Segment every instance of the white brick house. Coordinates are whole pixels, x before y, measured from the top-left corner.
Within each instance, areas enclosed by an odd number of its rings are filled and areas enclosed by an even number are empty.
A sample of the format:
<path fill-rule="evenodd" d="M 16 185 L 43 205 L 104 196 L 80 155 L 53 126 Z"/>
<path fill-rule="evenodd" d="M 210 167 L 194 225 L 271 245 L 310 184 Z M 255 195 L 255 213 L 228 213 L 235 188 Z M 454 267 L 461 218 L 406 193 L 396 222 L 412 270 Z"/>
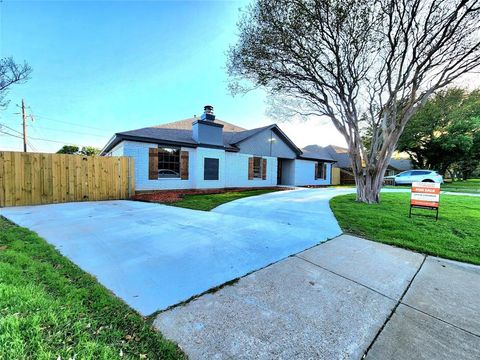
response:
<path fill-rule="evenodd" d="M 331 166 L 334 161 L 326 152 L 309 152 L 300 150 L 276 124 L 255 129 L 247 130 L 224 121 L 216 120 L 211 106 L 205 106 L 205 111 L 200 119 L 193 118 L 157 126 L 117 133 L 112 137 L 102 151 L 103 156 L 129 156 L 134 158 L 135 170 L 135 190 L 195 189 L 246 187 L 269 187 L 279 185 L 303 186 L 310 185 L 329 185 L 331 181 Z"/>

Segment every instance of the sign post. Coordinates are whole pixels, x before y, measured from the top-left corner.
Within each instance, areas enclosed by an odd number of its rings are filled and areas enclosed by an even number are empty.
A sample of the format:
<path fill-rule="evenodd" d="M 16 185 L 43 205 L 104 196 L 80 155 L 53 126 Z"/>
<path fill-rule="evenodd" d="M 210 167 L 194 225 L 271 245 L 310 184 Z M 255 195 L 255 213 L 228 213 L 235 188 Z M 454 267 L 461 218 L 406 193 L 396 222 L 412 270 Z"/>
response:
<path fill-rule="evenodd" d="M 409 217 L 411 217 L 412 212 L 412 208 L 419 208 L 432 210 L 436 210 L 436 220 L 438 220 L 438 213 L 440 193 L 440 184 L 431 182 L 412 182 L 411 195 Z"/>

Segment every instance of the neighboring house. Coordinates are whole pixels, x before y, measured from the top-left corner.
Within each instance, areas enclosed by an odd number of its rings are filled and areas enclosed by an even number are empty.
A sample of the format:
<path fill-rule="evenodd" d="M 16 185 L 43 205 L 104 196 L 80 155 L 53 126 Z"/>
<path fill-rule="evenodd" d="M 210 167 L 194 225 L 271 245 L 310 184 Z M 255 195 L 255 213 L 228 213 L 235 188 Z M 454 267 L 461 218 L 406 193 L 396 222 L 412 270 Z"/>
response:
<path fill-rule="evenodd" d="M 390 161 L 389 167 L 384 175 L 388 176 L 395 175 L 401 172 L 413 169 L 413 165 L 410 159 L 393 159 L 393 157 Z"/>
<path fill-rule="evenodd" d="M 307 151 L 315 151 L 319 152 L 322 151 L 329 155 L 335 162 L 333 166 L 340 169 L 340 184 L 354 184 L 355 182 L 349 158 L 348 149 L 334 145 L 329 145 L 325 147 L 321 147 L 317 145 L 309 145 L 302 150 Z M 391 159 L 388 167 L 385 173 L 385 176 L 395 175 L 403 171 L 412 169 L 412 164 L 410 160 L 406 159 Z"/>
<path fill-rule="evenodd" d="M 134 158 L 135 168 L 135 190 L 189 189 L 249 187 L 266 187 L 280 185 L 302 186 L 327 185 L 331 184 L 331 167 L 334 160 L 325 152 L 301 151 L 276 124 L 250 130 L 216 119 L 211 106 L 205 106 L 205 111 L 201 118 L 192 118 L 162 125 L 117 133 L 112 137 L 102 151 L 103 156 L 129 156 Z"/>

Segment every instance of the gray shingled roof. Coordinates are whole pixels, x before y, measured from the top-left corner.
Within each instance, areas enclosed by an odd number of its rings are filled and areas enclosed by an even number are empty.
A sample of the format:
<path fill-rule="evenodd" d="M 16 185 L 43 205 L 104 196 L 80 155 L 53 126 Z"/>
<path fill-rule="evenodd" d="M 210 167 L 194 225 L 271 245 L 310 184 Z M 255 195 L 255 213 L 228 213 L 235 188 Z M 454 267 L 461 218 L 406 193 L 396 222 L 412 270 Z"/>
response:
<path fill-rule="evenodd" d="M 102 153 L 106 153 L 122 140 L 129 140 L 172 144 L 188 146 L 189 145 L 195 146 L 199 144 L 192 139 L 192 123 L 199 118 L 190 118 L 175 122 L 116 133 L 102 151 Z M 301 155 L 301 151 L 276 124 L 274 124 L 249 130 L 221 120 L 216 119 L 215 123 L 223 125 L 223 146 L 227 149 L 234 151 L 239 150 L 237 144 L 265 130 L 270 129 L 274 131 L 299 155 Z M 312 154 L 315 160 L 319 154 Z M 324 154 L 319 158 L 327 160 Z"/>
<path fill-rule="evenodd" d="M 190 145 L 194 146 L 199 145 L 192 139 L 192 123 L 199 118 L 190 118 L 175 122 L 116 133 L 103 150 L 103 153 L 107 152 L 122 140 L 127 139 L 141 141 L 145 141 L 162 142 L 187 146 Z M 270 128 L 276 130 L 284 139 L 296 152 L 300 153 L 300 151 L 295 145 L 275 124 L 248 130 L 233 124 L 220 120 L 216 119 L 214 123 L 223 124 L 223 141 L 224 147 L 230 150 L 238 150 L 236 144 L 260 132 Z"/>
<path fill-rule="evenodd" d="M 348 153 L 347 154 L 348 149 L 341 147 L 333 145 L 330 145 L 324 148 L 324 150 L 327 151 L 336 162 L 336 166 L 340 168 L 346 169 L 350 169 L 351 167 L 350 161 Z M 395 169 L 398 171 L 404 171 L 412 169 L 412 162 L 408 159 L 391 159 L 389 165 L 390 167 Z"/>
<path fill-rule="evenodd" d="M 302 149 L 303 154 L 301 156 L 302 158 L 315 159 L 329 161 L 335 161 L 335 159 L 323 148 L 317 145 L 308 145 Z"/>
<path fill-rule="evenodd" d="M 156 128 L 165 128 L 172 129 L 187 130 L 191 130 L 193 122 L 199 120 L 198 116 L 197 118 L 190 118 L 173 122 L 154 126 Z M 227 122 L 219 119 L 215 119 L 215 122 L 224 126 L 223 130 L 229 132 L 237 132 L 246 131 L 247 129 L 241 127 Z"/>
<path fill-rule="evenodd" d="M 402 171 L 410 170 L 413 168 L 411 160 L 407 159 L 391 159 L 389 165 L 393 168 L 401 172 Z"/>
<path fill-rule="evenodd" d="M 238 143 L 256 134 L 273 126 L 274 125 L 270 125 L 262 127 L 238 132 L 225 132 L 224 130 L 224 141 L 228 142 L 228 143 L 233 145 Z"/>
<path fill-rule="evenodd" d="M 197 143 L 192 139 L 192 130 L 175 129 L 152 127 L 142 128 L 118 133 L 115 135 L 122 135 L 139 137 L 157 140 L 163 140 L 171 142 L 178 142 L 192 144 L 192 145 Z"/>
<path fill-rule="evenodd" d="M 139 137 L 160 141 L 177 142 L 185 144 L 189 144 L 196 145 L 197 143 L 193 140 L 191 126 L 189 130 L 176 127 L 172 128 L 165 127 L 169 124 L 166 124 L 160 127 L 159 126 L 142 128 L 118 133 L 115 135 Z M 240 132 L 224 130 L 223 135 L 224 147 L 230 147 L 270 127 L 270 126 L 263 127 L 249 130 L 238 131 Z M 236 127 L 234 125 L 228 127 L 232 130 L 232 126 L 237 129 L 241 129 L 240 127 Z M 178 122 L 172 124 L 178 125 Z M 215 120 L 216 124 L 217 120 Z"/>
<path fill-rule="evenodd" d="M 351 168 L 351 165 L 347 149 L 340 147 L 332 145 L 327 145 L 329 146 L 324 147 L 324 149 L 336 162 L 335 166 L 344 169 Z"/>

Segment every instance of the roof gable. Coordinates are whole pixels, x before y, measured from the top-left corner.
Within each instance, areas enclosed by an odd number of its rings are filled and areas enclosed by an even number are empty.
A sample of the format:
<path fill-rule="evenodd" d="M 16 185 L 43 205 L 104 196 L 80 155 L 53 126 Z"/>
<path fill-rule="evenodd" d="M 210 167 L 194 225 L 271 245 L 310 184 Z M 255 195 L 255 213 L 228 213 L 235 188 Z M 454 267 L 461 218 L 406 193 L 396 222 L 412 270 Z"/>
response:
<path fill-rule="evenodd" d="M 245 131 L 232 134 L 229 140 L 230 145 L 238 146 L 242 142 L 247 140 L 261 133 L 266 130 L 270 130 L 274 131 L 277 136 L 294 152 L 299 156 L 302 152 L 293 142 L 280 128 L 277 124 L 272 124 L 270 125 Z"/>

